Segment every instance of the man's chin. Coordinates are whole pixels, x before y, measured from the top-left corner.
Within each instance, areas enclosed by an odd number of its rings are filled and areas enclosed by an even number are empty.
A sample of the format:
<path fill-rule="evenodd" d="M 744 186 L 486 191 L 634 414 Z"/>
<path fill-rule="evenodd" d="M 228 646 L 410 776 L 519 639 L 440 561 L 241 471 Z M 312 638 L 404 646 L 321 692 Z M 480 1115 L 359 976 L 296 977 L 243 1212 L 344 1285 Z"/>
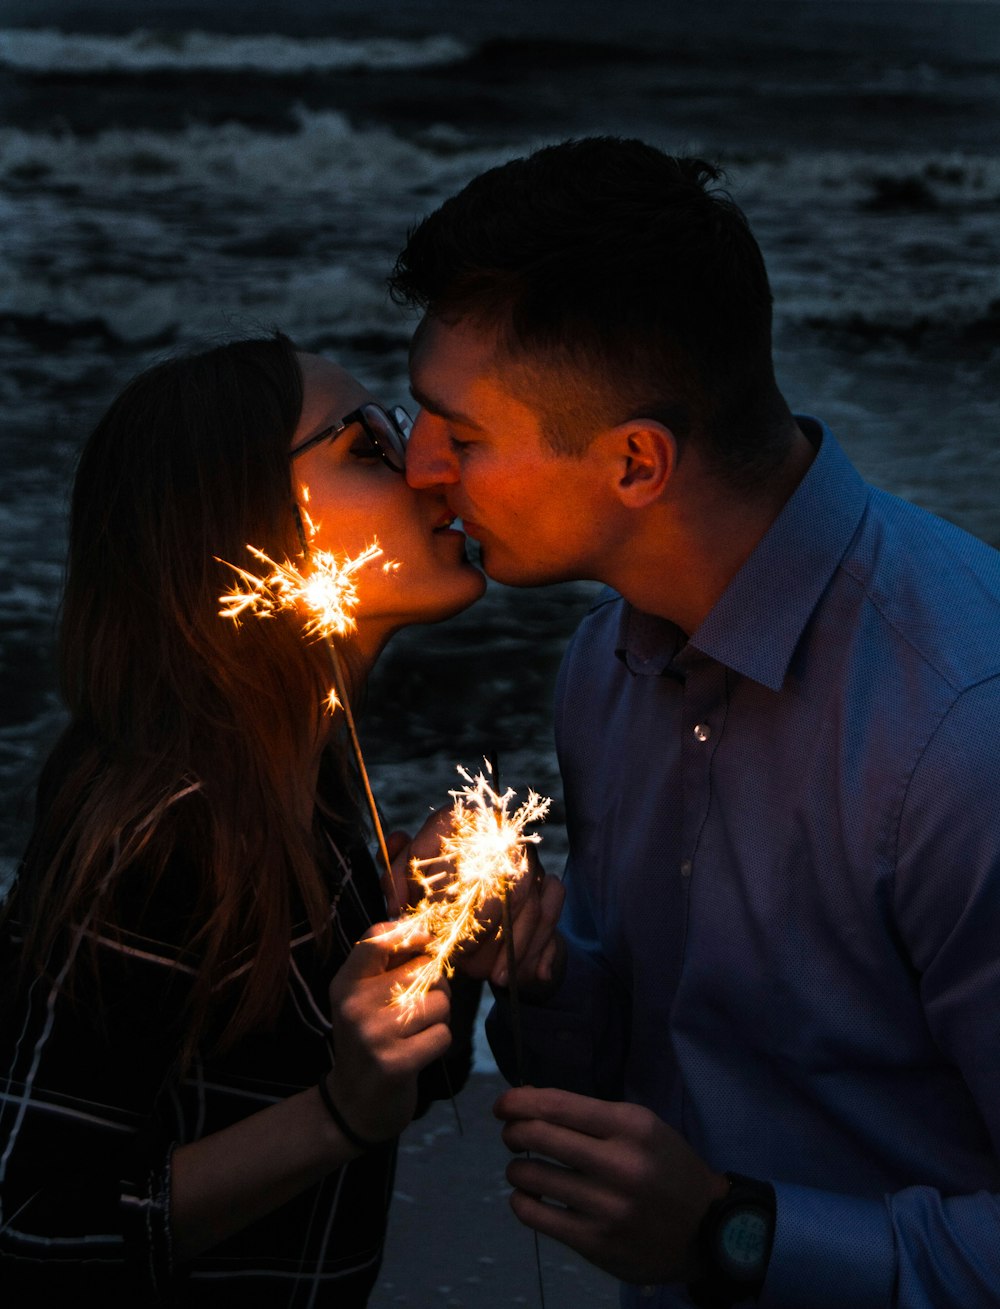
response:
<path fill-rule="evenodd" d="M 520 560 L 515 560 L 498 553 L 493 547 L 480 546 L 478 563 L 483 572 L 494 582 L 513 588 L 528 588 L 552 584 L 566 579 L 546 570 L 531 562 Z"/>

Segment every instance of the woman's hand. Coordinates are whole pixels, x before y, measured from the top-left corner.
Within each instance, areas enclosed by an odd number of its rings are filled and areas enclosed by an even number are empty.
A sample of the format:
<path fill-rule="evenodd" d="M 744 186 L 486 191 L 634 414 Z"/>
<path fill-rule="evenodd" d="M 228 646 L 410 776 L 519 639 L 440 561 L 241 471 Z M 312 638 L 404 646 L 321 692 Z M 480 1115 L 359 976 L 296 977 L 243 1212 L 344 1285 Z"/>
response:
<path fill-rule="evenodd" d="M 315 1086 L 309 1088 L 173 1151 L 171 1221 L 175 1259 L 182 1264 L 268 1214 L 359 1154 L 361 1150 L 336 1128 Z M 385 923 L 374 926 L 352 951 L 330 985 L 331 1013 L 337 1065 L 327 1076 L 327 1086 L 336 1106 L 353 1132 L 372 1142 L 397 1136 L 413 1117 L 418 1071 L 449 1048 L 449 999 L 446 985 L 433 988 L 415 1012 L 405 1015 L 390 1002 L 397 982 L 405 985 L 421 959 L 424 941 L 401 947 L 397 927 Z"/>
<path fill-rule="evenodd" d="M 352 1129 L 366 1140 L 378 1141 L 398 1135 L 411 1121 L 417 1103 L 417 1076 L 420 1070 L 446 1051 L 451 1040 L 448 1024 L 450 1009 L 448 986 L 444 981 L 431 988 L 414 1010 L 405 1012 L 391 1002 L 397 989 L 405 987 L 426 957 L 422 950 L 426 940 L 413 940 L 402 946 L 398 925 L 377 923 L 356 945 L 330 985 L 331 1015 L 335 1065 L 326 1081 L 334 1102 Z"/>

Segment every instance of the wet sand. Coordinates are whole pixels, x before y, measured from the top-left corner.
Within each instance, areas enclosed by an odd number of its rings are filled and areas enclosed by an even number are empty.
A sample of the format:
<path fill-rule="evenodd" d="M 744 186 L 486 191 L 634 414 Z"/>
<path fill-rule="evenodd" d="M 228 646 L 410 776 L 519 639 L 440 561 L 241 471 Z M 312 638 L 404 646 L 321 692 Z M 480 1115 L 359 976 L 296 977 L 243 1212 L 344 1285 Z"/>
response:
<path fill-rule="evenodd" d="M 402 1140 L 384 1266 L 370 1303 L 370 1309 L 410 1306 L 416 1309 L 507 1309 L 510 1305 L 541 1309 L 611 1309 L 618 1304 L 618 1283 L 566 1248 L 543 1237 L 539 1242 L 544 1300 L 539 1285 L 533 1234 L 516 1220 L 508 1205 L 509 1187 L 503 1175 L 509 1155 L 500 1138 L 500 1124 L 492 1115 L 492 1105 L 506 1084 L 496 1072 L 474 1073 L 456 1101 L 463 1126 L 460 1134 L 453 1107 L 448 1101 L 436 1103 L 424 1118 L 411 1126 Z"/>

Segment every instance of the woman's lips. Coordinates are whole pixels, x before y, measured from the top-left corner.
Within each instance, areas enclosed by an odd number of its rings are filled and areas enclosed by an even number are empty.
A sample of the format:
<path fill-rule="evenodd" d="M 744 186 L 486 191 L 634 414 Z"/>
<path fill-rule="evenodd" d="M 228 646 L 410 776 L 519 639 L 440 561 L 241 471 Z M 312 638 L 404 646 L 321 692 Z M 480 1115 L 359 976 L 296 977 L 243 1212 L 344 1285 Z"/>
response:
<path fill-rule="evenodd" d="M 450 514 L 447 518 L 442 517 L 433 529 L 435 534 L 443 534 L 450 533 L 479 539 L 481 530 L 476 523 Z"/>

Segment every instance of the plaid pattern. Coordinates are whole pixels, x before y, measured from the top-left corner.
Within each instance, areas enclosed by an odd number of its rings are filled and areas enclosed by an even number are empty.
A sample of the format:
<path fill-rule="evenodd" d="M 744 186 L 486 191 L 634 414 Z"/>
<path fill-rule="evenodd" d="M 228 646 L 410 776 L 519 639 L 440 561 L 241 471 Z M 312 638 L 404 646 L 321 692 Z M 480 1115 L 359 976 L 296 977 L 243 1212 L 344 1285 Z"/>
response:
<path fill-rule="evenodd" d="M 344 852 L 328 832 L 333 865 L 331 884 L 332 952 L 322 959 L 307 926 L 292 935 L 290 973 L 284 1004 L 273 1031 L 253 1033 L 222 1057 L 198 1058 L 181 1079 L 176 1074 L 182 1019 L 195 968 L 174 941 L 192 871 L 172 866 L 159 884 L 163 889 L 130 923 L 133 929 L 114 936 L 88 921 L 75 928 L 59 964 L 18 995 L 13 988 L 18 951 L 16 926 L 0 942 L 0 975 L 5 1001 L 0 1019 L 0 1284 L 4 1309 L 35 1305 L 40 1292 L 92 1291 L 103 1306 L 169 1303 L 256 1306 L 363 1306 L 378 1272 L 395 1160 L 395 1143 L 370 1152 L 183 1268 L 172 1267 L 169 1228 L 170 1158 L 174 1145 L 197 1140 L 315 1083 L 330 1063 L 327 987 L 355 940 L 386 913 L 374 868 L 363 846 Z M 95 976 L 82 956 L 70 996 L 66 978 L 79 951 L 94 944 L 99 965 Z M 253 966 L 252 958 L 234 961 L 233 976 Z"/>

